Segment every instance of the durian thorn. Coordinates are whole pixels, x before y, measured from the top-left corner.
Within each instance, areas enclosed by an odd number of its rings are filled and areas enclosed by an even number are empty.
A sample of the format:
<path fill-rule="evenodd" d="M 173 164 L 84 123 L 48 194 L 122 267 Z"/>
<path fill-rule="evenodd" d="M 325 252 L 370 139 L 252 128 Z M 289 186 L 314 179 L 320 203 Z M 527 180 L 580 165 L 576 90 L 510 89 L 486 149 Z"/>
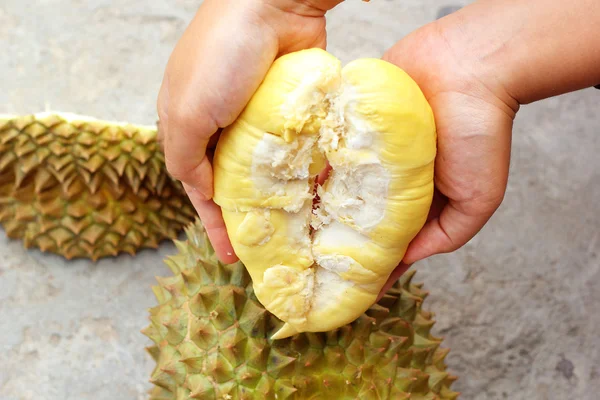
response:
<path fill-rule="evenodd" d="M 437 362 L 443 362 L 450 352 L 450 349 L 448 348 L 439 348 L 434 356 Z"/>
<path fill-rule="evenodd" d="M 19 222 L 15 220 L 11 220 L 6 223 L 4 227 L 6 233 L 9 238 L 14 239 L 19 237 L 19 229 L 21 228 L 21 224 L 19 224 Z"/>
<path fill-rule="evenodd" d="M 176 375 L 177 371 L 173 368 L 171 368 L 163 367 L 159 370 L 171 376 Z"/>
<path fill-rule="evenodd" d="M 410 269 L 404 273 L 402 277 L 398 280 L 403 286 L 408 287 L 411 283 L 416 273 L 416 269 Z"/>
<path fill-rule="evenodd" d="M 150 355 L 155 362 L 158 362 L 160 349 L 159 351 L 159 349 L 158 346 L 154 345 L 153 346 L 149 346 L 145 347 L 145 351 Z"/>
<path fill-rule="evenodd" d="M 188 317 L 187 326 L 186 332 L 184 336 L 184 340 L 191 340 L 191 328 L 196 318 L 194 314 L 191 311 L 189 307 L 189 301 L 186 301 L 182 306 L 182 308 L 186 313 Z"/>

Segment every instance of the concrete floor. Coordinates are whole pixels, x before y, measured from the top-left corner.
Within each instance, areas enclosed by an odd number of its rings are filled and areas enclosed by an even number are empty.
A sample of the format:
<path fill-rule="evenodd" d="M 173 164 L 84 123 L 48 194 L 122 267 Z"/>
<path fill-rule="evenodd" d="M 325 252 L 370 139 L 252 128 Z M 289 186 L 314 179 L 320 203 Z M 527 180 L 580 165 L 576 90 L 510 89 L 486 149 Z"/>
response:
<path fill-rule="evenodd" d="M 437 314 L 436 332 L 446 337 L 445 345 L 453 349 L 448 359 L 451 369 L 461 377 L 455 387 L 468 399 L 552 400 L 557 399 L 595 400 L 600 390 L 600 215 L 597 200 L 600 196 L 600 108 L 600 92 L 590 89 L 523 107 L 516 120 L 510 184 L 504 204 L 483 231 L 461 251 L 420 262 L 418 277 L 432 293 L 426 305 Z M 150 342 L 138 331 L 148 323 L 146 309 L 156 304 L 149 287 L 156 276 L 169 273 L 161 260 L 176 249 L 167 243 L 158 250 L 92 263 L 83 261 L 67 262 L 58 257 L 24 250 L 20 242 L 10 241 L 0 231 L 0 400 L 116 400 L 144 399 L 153 364 L 142 348 Z M 0 7 L 0 113 L 30 113 L 48 108 L 141 123 L 155 122 L 155 99 L 167 56 L 198 5 L 199 0 L 48 0 L 33 2 L 2 0 Z M 460 1 L 407 0 L 400 2 L 348 2 L 335 11 L 330 18 L 330 50 L 345 61 L 362 56 L 378 56 L 396 40 L 435 17 L 442 6 L 466 4 Z"/>

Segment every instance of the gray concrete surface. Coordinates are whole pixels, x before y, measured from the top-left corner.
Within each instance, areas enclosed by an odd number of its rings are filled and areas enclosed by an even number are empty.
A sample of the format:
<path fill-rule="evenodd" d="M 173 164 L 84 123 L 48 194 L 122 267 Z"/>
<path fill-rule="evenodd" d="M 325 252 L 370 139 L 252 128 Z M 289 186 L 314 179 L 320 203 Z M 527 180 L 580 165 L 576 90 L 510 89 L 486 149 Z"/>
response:
<path fill-rule="evenodd" d="M 523 107 L 516 120 L 510 184 L 504 204 L 483 231 L 461 251 L 420 262 L 418 276 L 432 293 L 426 305 L 437 314 L 436 332 L 446 337 L 445 345 L 453 349 L 448 359 L 451 369 L 461 377 L 456 386 L 466 399 L 552 400 L 556 399 L 595 400 L 600 392 L 600 211 L 597 200 L 600 196 L 600 92 L 590 89 Z M 147 324 L 147 308 L 155 304 L 150 288 L 155 276 L 168 273 L 161 260 L 176 250 L 168 243 L 156 251 L 145 251 L 134 258 L 125 256 L 93 264 L 85 261 L 67 262 L 58 257 L 24 250 L 19 242 L 9 241 L 0 230 L 0 400 L 117 400 L 144 399 L 152 363 L 142 349 L 150 342 L 138 331 Z M 47 108 L 151 124 L 155 117 L 155 98 L 167 56 L 198 5 L 198 0 L 50 0 L 40 1 L 0 0 L 0 112 L 29 113 Z M 330 16 L 330 50 L 346 61 L 359 56 L 378 56 L 397 39 L 434 18 L 441 7 L 465 4 L 459 1 L 409 0 L 401 1 L 348 2 Z"/>

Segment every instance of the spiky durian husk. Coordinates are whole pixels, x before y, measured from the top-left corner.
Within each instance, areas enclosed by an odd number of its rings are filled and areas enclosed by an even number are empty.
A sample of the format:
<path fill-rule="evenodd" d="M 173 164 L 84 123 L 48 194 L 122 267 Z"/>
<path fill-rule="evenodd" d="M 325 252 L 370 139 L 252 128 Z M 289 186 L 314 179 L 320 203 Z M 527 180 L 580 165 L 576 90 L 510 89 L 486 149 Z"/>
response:
<path fill-rule="evenodd" d="M 82 257 L 95 259 L 124 252 L 133 254 L 139 249 L 156 247 L 161 240 L 174 238 L 185 225 L 193 220 L 195 214 L 179 182 L 168 176 L 157 138 L 156 128 L 102 121 L 70 114 L 45 113 L 26 116 L 0 117 L 0 222 L 10 238 L 22 239 L 27 248 L 33 247 L 69 258 Z"/>
<path fill-rule="evenodd" d="M 216 259 L 201 222 L 186 227 L 187 242 L 175 242 L 180 252 L 166 261 L 174 276 L 158 279 L 159 284 L 153 288 L 159 304 L 150 310 L 150 324 L 143 332 L 156 344 L 148 349 L 157 364 L 150 380 L 155 386 L 151 393 L 151 400 L 216 399 L 386 399 L 437 400 L 456 399 L 459 395 L 449 388 L 456 378 L 447 373 L 444 359 L 449 350 L 440 348 L 441 339 L 432 336 L 433 314 L 422 309 L 422 304 L 427 294 L 420 284 L 411 283 L 414 272 L 408 273 L 375 305 L 353 323 L 328 333 L 303 333 L 289 338 L 273 341 L 268 338 L 284 324 L 264 308 L 254 295 L 250 278 L 242 264 L 223 265 Z"/>

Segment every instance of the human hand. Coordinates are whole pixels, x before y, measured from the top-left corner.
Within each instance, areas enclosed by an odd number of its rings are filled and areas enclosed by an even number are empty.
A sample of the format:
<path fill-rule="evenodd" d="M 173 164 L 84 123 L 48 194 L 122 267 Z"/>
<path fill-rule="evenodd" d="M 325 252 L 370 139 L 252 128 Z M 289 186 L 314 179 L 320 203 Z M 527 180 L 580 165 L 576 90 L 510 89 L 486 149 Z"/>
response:
<path fill-rule="evenodd" d="M 438 137 L 438 150 L 435 166 L 435 189 L 433 201 L 426 224 L 410 244 L 401 264 L 396 268 L 381 291 L 380 298 L 413 263 L 435 254 L 451 252 L 461 247 L 477 234 L 501 204 L 507 187 L 513 121 L 519 106 L 484 65 L 455 50 L 437 21 L 418 30 L 398 42 L 386 52 L 383 58 L 405 70 L 420 86 L 431 106 L 435 117 Z"/>
<path fill-rule="evenodd" d="M 159 94 L 157 107 L 160 121 L 160 133 L 164 146 L 166 166 L 171 175 L 181 181 L 204 226 L 219 259 L 227 263 L 235 262 L 237 258 L 231 245 L 219 207 L 211 200 L 213 195 L 213 173 L 211 165 L 211 150 L 216 143 L 219 130 L 233 122 L 241 112 L 263 79 L 275 58 L 286 53 L 313 47 L 326 48 L 325 13 L 343 0 L 326 0 L 317 2 L 288 0 L 205 0 L 175 48 L 168 62 Z"/>

